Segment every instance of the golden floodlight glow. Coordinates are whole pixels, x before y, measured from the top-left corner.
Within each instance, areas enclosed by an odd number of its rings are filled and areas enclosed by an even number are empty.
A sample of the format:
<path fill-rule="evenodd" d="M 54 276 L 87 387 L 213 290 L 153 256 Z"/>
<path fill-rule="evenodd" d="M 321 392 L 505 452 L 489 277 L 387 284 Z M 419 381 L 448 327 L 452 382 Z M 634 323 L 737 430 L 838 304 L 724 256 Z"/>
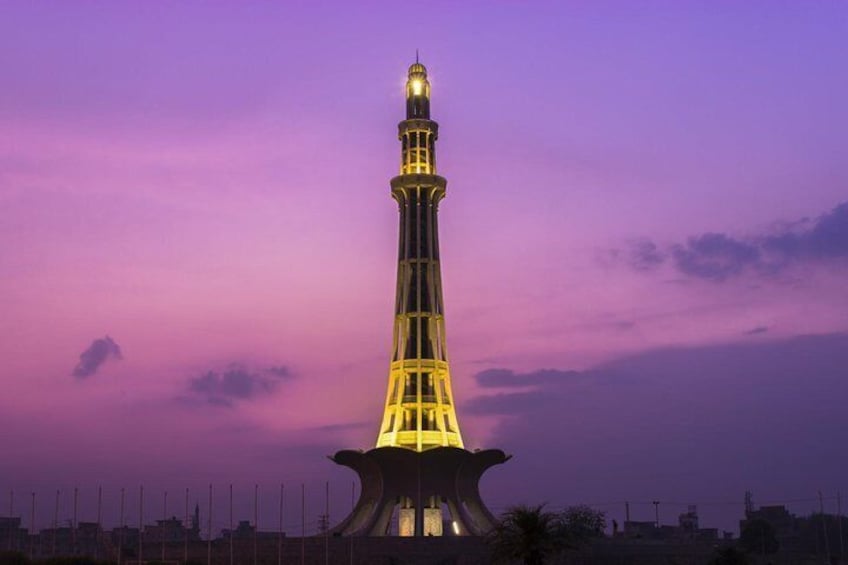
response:
<path fill-rule="evenodd" d="M 402 447 L 420 452 L 441 447 L 464 448 L 454 404 L 447 351 L 439 249 L 437 211 L 446 191 L 446 180 L 436 174 L 436 142 L 438 135 L 438 124 L 430 118 L 430 87 L 425 66 L 417 62 L 409 67 L 406 88 L 406 119 L 398 124 L 398 139 L 401 143 L 400 175 L 391 180 L 392 196 L 398 204 L 400 219 L 398 264 L 392 353 L 384 414 L 377 441 L 376 447 Z"/>
<path fill-rule="evenodd" d="M 439 126 L 430 116 L 431 89 L 425 66 L 417 60 L 409 68 L 404 89 L 406 113 L 397 130 L 401 156 L 400 173 L 390 180 L 391 194 L 398 206 L 399 217 L 396 288 L 388 381 L 383 416 L 374 450 L 339 450 L 331 460 L 356 471 L 361 481 L 360 498 L 350 515 L 326 535 L 369 536 L 380 537 L 391 535 L 424 537 L 437 536 L 484 536 L 496 526 L 494 517 L 484 504 L 479 493 L 479 480 L 486 469 L 504 463 L 510 458 L 500 449 L 465 450 L 456 413 L 447 348 L 438 231 L 438 208 L 446 194 L 447 180 L 436 173 L 436 148 Z"/>

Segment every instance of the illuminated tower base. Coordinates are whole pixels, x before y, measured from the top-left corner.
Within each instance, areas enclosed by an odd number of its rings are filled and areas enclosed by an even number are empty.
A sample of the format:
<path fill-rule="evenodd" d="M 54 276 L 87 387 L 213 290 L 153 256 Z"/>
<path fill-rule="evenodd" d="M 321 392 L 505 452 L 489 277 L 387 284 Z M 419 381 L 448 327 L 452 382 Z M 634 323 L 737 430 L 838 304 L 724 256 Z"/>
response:
<path fill-rule="evenodd" d="M 384 447 L 365 452 L 349 450 L 337 452 L 332 459 L 337 463 L 354 469 L 359 475 L 362 487 L 360 498 L 354 511 L 332 531 L 341 535 L 382 536 L 393 534 L 393 515 L 398 514 L 398 536 L 483 535 L 493 527 L 495 519 L 482 502 L 478 489 L 479 480 L 485 470 L 510 458 L 497 449 L 474 452 L 452 447 L 442 447 L 418 453 L 404 448 Z"/>
<path fill-rule="evenodd" d="M 335 534 L 382 536 L 392 532 L 393 516 L 397 515 L 397 533 L 402 536 L 483 535 L 494 526 L 494 519 L 481 500 L 478 489 L 479 480 L 485 470 L 508 459 L 502 450 L 465 451 L 455 409 L 447 351 L 438 234 L 438 207 L 446 193 L 447 179 L 437 175 L 435 145 L 438 135 L 438 124 L 430 119 L 430 87 L 425 67 L 416 61 L 409 69 L 406 91 L 406 119 L 399 123 L 398 134 L 402 149 L 400 174 L 391 180 L 391 194 L 398 204 L 400 221 L 398 263 L 392 351 L 384 412 L 375 448 L 367 452 L 345 450 L 331 457 L 336 463 L 350 467 L 359 474 L 362 486 L 360 499 L 351 515 L 333 530 Z"/>

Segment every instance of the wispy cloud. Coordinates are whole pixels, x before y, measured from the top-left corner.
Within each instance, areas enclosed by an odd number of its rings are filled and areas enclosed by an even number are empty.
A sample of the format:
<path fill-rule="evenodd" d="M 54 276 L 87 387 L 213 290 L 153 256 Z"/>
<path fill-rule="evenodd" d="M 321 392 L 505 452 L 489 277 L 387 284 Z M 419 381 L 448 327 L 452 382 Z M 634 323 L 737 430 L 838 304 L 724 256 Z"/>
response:
<path fill-rule="evenodd" d="M 651 270 L 659 266 L 665 261 L 667 254 L 661 251 L 656 243 L 648 239 L 638 239 L 631 242 L 628 251 L 627 260 L 632 267 L 638 270 L 644 271 Z"/>
<path fill-rule="evenodd" d="M 80 356 L 80 360 L 72 372 L 72 376 L 79 378 L 85 378 L 95 374 L 102 364 L 109 359 L 114 359 L 118 360 L 122 359 L 121 347 L 108 335 L 103 338 L 95 339 L 92 343 Z"/>
<path fill-rule="evenodd" d="M 747 267 L 757 265 L 761 260 L 761 254 L 758 246 L 718 233 L 707 233 L 696 237 L 690 237 L 684 245 L 677 245 L 673 246 L 671 255 L 674 265 L 681 273 L 693 277 L 717 281 L 722 281 L 729 277 L 740 274 Z"/>
<path fill-rule="evenodd" d="M 814 492 L 819 481 L 837 485 L 848 456 L 835 449 L 848 422 L 848 413 L 841 407 L 848 392 L 848 334 L 832 334 L 775 340 L 743 339 L 734 344 L 665 348 L 631 355 L 579 372 L 551 369 L 516 372 L 504 368 L 477 373 L 475 380 L 486 388 L 463 405 L 463 413 L 496 419 L 491 444 L 515 455 L 511 470 L 489 475 L 487 487 L 493 491 L 514 487 L 516 476 L 532 474 L 533 480 L 523 485 L 522 496 L 543 501 L 553 496 L 602 497 L 612 492 L 648 500 L 683 492 L 693 500 L 713 500 L 744 491 L 751 483 L 763 492 L 781 492 L 787 488 L 806 488 Z M 532 386 L 495 389 L 490 387 L 517 384 Z M 564 476 L 575 486 L 562 485 Z"/>
<path fill-rule="evenodd" d="M 612 255 L 637 271 L 653 270 L 664 264 L 669 264 L 680 273 L 688 277 L 716 282 L 722 282 L 749 272 L 765 275 L 777 275 L 790 266 L 805 262 L 845 262 L 848 258 L 848 202 L 844 202 L 815 219 L 804 218 L 797 221 L 783 224 L 770 233 L 741 238 L 724 233 L 706 233 L 689 237 L 685 242 L 672 244 L 663 249 L 651 239 L 641 239 L 631 242 L 624 252 L 616 252 Z"/>
<path fill-rule="evenodd" d="M 333 433 L 366 428 L 376 426 L 376 421 L 350 421 L 352 422 L 334 423 L 310 428 L 310 431 L 321 433 Z"/>
<path fill-rule="evenodd" d="M 505 369 L 489 369 L 477 373 L 474 378 L 480 386 L 488 388 L 508 388 L 517 387 L 538 386 L 561 381 L 570 378 L 579 377 L 580 373 L 573 371 L 565 371 L 550 369 L 542 369 L 528 373 L 516 373 L 513 371 Z"/>
<path fill-rule="evenodd" d="M 192 378 L 188 381 L 186 395 L 179 398 L 184 401 L 195 402 L 200 401 L 206 404 L 217 406 L 232 407 L 235 402 L 249 400 L 273 393 L 282 381 L 292 378 L 292 374 L 286 366 L 275 366 L 262 370 L 251 370 L 239 364 L 233 364 L 221 371 L 210 370 L 199 376 Z"/>

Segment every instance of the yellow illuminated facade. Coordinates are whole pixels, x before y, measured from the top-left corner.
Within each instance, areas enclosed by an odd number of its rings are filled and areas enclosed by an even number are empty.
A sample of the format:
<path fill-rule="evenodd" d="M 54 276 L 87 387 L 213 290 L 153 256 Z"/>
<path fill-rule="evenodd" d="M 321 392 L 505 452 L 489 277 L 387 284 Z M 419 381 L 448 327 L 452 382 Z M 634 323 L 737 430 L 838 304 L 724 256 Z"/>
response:
<path fill-rule="evenodd" d="M 409 69 L 405 88 L 406 118 L 398 124 L 398 137 L 401 143 L 400 173 L 391 180 L 391 193 L 399 208 L 399 247 L 392 349 L 385 408 L 374 450 L 347 449 L 336 452 L 332 460 L 357 472 L 361 482 L 360 497 L 350 515 L 332 530 L 332 535 L 401 536 L 485 536 L 497 522 L 480 497 L 479 480 L 485 471 L 510 459 L 501 449 L 465 450 L 459 428 L 452 391 L 446 342 L 438 234 L 438 207 L 445 195 L 447 181 L 437 174 L 435 148 L 439 125 L 430 119 L 430 85 L 425 67 L 417 61 Z"/>
<path fill-rule="evenodd" d="M 384 414 L 376 447 L 402 447 L 420 452 L 439 447 L 463 447 L 453 400 L 446 343 L 438 240 L 437 207 L 445 195 L 446 180 L 436 174 L 435 142 L 438 136 L 438 124 L 430 119 L 430 87 L 425 66 L 417 62 L 409 68 L 406 86 L 406 119 L 398 124 L 401 149 L 400 175 L 391 180 L 391 192 L 399 207 L 400 222 L 399 249 L 392 355 Z"/>

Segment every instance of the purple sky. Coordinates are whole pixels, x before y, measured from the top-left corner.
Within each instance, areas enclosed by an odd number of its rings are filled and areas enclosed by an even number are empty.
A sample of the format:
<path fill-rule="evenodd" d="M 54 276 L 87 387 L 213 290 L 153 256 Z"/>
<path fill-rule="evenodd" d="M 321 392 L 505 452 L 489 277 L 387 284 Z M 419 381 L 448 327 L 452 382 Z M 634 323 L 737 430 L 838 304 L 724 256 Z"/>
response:
<path fill-rule="evenodd" d="M 653 519 L 649 500 L 662 500 L 663 521 L 672 522 L 687 503 L 698 503 L 704 524 L 734 529 L 746 487 L 758 501 L 791 500 L 792 511 L 808 513 L 818 492 L 847 494 L 848 270 L 848 5 L 836 2 L 620 2 L 553 3 L 430 2 L 425 15 L 416 3 L 178 3 L 5 2 L 0 5 L 0 423 L 3 434 L 0 488 L 15 490 L 20 513 L 27 492 L 40 493 L 38 524 L 49 523 L 52 492 L 78 484 L 88 498 L 103 483 L 114 515 L 116 489 L 145 483 L 155 509 L 162 491 L 236 483 L 243 517 L 249 516 L 254 481 L 267 493 L 307 482 L 311 516 L 318 516 L 323 481 L 333 481 L 334 508 L 346 503 L 352 474 L 323 458 L 337 449 L 373 446 L 385 396 L 395 275 L 397 212 L 387 184 L 400 165 L 395 125 L 403 116 L 402 83 L 417 46 L 431 74 L 434 118 L 440 122 L 439 166 L 450 182 L 440 218 L 448 336 L 459 415 L 468 448 L 503 447 L 515 458 L 483 479 L 483 492 L 496 510 L 513 503 L 598 504 L 621 522 L 624 500 L 633 501 L 633 519 Z"/>

